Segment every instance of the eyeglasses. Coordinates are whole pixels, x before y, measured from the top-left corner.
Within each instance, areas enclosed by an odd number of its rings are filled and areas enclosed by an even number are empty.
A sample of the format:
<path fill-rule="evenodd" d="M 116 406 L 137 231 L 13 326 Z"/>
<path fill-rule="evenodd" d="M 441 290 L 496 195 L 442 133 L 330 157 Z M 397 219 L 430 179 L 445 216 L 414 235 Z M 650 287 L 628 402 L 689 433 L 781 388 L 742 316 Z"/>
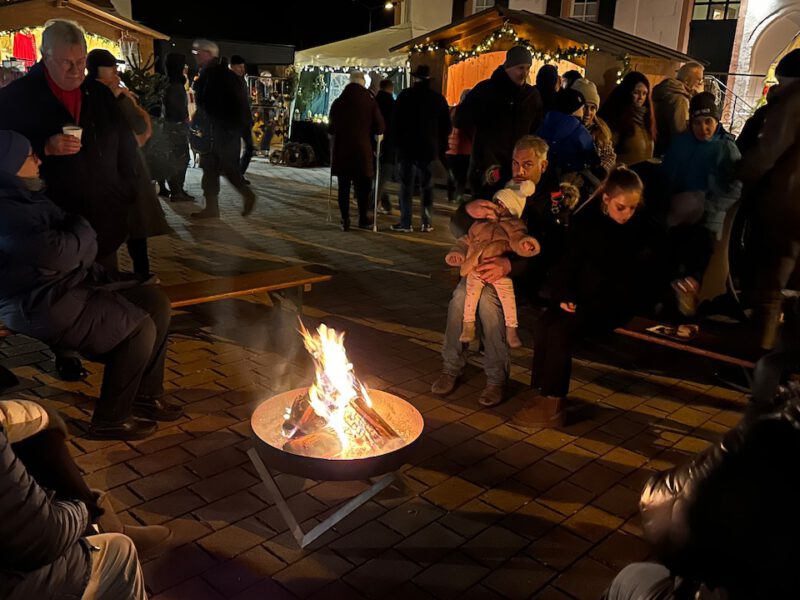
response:
<path fill-rule="evenodd" d="M 58 59 L 50 55 L 51 60 L 65 71 L 69 71 L 74 69 L 80 72 L 84 71 L 86 67 L 87 61 L 86 57 L 81 58 L 75 61 L 67 59 Z"/>

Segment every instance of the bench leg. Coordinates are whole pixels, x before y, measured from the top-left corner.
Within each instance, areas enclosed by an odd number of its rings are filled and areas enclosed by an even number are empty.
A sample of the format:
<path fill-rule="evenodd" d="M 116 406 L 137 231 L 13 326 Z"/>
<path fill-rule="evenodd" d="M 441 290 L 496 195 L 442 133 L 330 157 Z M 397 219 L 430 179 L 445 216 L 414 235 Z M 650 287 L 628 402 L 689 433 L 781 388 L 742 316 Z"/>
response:
<path fill-rule="evenodd" d="M 295 311 L 299 314 L 302 314 L 304 286 L 296 286 L 296 287 L 276 292 L 273 292 L 278 298 L 282 308 Z"/>

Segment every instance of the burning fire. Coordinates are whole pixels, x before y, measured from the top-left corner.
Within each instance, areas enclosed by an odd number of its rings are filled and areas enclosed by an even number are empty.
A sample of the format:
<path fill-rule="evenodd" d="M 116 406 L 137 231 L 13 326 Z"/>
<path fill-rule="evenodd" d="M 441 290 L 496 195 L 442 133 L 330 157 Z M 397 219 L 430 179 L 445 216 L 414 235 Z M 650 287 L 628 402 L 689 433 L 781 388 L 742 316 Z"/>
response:
<path fill-rule="evenodd" d="M 390 442 L 394 443 L 399 437 L 389 425 L 374 411 L 367 388 L 356 378 L 352 363 L 348 360 L 343 342 L 344 334 L 321 324 L 313 335 L 300 322 L 300 330 L 305 347 L 312 357 L 315 367 L 315 378 L 307 393 L 286 411 L 283 435 L 291 440 L 287 445 L 301 454 L 309 452 L 334 458 L 354 458 L 366 456 Z M 336 436 L 334 440 L 330 439 L 330 433 Z"/>

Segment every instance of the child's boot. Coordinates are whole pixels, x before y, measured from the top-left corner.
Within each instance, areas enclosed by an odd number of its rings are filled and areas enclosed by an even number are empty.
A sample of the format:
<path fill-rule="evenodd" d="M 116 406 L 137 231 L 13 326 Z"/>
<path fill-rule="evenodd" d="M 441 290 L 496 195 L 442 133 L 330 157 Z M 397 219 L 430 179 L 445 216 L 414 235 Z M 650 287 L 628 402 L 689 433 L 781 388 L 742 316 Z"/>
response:
<path fill-rule="evenodd" d="M 522 347 L 522 343 L 518 335 L 518 327 L 506 327 L 506 337 L 509 348 L 518 348 Z"/>
<path fill-rule="evenodd" d="M 475 337 L 475 322 L 470 322 L 464 321 L 462 324 L 462 331 L 460 336 L 459 341 L 463 343 L 468 343 L 472 341 Z"/>

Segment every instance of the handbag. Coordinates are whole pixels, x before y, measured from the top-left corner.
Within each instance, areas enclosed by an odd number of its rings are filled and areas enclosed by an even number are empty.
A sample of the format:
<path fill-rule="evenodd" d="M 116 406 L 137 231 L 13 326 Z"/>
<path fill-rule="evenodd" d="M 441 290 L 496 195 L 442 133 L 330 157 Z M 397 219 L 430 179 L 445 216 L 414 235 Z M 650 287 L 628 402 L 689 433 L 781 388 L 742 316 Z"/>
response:
<path fill-rule="evenodd" d="M 202 109 L 198 108 L 195 113 L 189 128 L 189 141 L 192 148 L 196 153 L 201 154 L 211 153 L 213 146 L 213 124 L 207 113 Z"/>

